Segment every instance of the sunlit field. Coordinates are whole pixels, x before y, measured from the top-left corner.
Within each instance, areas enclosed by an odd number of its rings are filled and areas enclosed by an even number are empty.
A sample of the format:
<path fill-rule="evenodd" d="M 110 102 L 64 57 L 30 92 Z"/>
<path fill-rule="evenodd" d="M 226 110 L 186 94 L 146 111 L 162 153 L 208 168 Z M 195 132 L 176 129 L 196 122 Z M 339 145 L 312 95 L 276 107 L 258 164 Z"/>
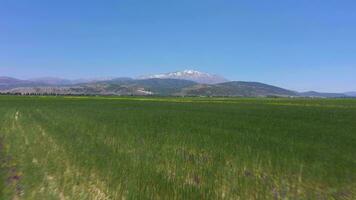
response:
<path fill-rule="evenodd" d="M 0 199 L 61 199 L 237 199 L 356 199 L 356 100 L 346 99 L 310 99 L 182 98 L 96 97 L 20 97 L 0 96 L 0 156 L 1 160 L 0 173 Z"/>

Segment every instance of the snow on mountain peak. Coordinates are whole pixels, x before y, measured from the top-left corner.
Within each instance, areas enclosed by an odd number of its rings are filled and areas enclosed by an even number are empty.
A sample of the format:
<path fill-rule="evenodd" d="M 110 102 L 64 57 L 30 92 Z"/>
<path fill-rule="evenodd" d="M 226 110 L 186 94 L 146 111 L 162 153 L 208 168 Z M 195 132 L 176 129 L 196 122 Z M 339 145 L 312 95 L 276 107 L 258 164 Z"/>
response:
<path fill-rule="evenodd" d="M 205 73 L 193 70 L 183 70 L 183 73 L 190 74 L 207 74 Z"/>
<path fill-rule="evenodd" d="M 217 75 L 212 75 L 204 72 L 200 72 L 195 70 L 184 70 L 182 71 L 172 72 L 160 74 L 144 76 L 139 77 L 139 79 L 149 79 L 153 78 L 166 79 L 178 79 L 194 81 L 198 83 L 209 84 L 213 84 L 225 82 L 227 81 L 226 79 Z"/>

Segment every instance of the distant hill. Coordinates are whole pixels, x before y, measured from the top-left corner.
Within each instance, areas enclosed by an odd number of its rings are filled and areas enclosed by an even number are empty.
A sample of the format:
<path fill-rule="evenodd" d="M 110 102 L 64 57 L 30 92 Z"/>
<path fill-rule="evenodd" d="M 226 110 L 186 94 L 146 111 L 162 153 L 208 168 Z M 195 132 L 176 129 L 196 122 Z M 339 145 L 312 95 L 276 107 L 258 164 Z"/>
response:
<path fill-rule="evenodd" d="M 60 94 L 62 95 L 67 94 L 80 95 L 78 94 L 87 95 L 164 95 L 168 96 L 180 92 L 183 88 L 192 86 L 198 84 L 192 81 L 172 79 L 153 79 L 137 80 L 131 79 L 121 78 L 119 79 L 114 79 L 110 81 L 105 81 L 89 83 L 80 84 L 69 86 L 58 86 L 26 87 L 22 87 L 14 88 L 2 91 L 3 93 L 24 94 Z"/>
<path fill-rule="evenodd" d="M 41 77 L 43 78 L 38 78 L 30 79 L 28 80 L 34 83 L 46 85 L 67 85 L 72 84 L 72 81 L 70 80 L 60 78 L 50 77 Z"/>
<path fill-rule="evenodd" d="M 145 91 L 149 95 L 153 94 L 160 95 L 172 95 L 176 93 L 181 91 L 184 88 L 192 86 L 198 84 L 195 82 L 186 80 L 174 79 L 164 79 L 154 78 L 152 79 L 143 79 L 139 80 L 135 79 L 115 79 L 111 81 L 98 82 L 97 84 L 103 84 L 108 86 L 107 89 L 110 90 L 115 90 L 115 88 L 130 88 L 133 90 L 130 90 L 130 95 L 134 90 Z"/>
<path fill-rule="evenodd" d="M 172 95 L 176 93 L 181 91 L 183 88 L 190 87 L 197 84 L 197 83 L 188 80 L 170 79 L 146 79 L 144 80 L 135 80 L 134 83 L 136 85 L 144 88 L 154 93 L 154 94 L 167 95 Z"/>
<path fill-rule="evenodd" d="M 6 77 L 0 77 L 0 90 L 8 89 L 17 87 L 26 86 L 33 86 L 37 84 L 35 83 L 30 81 L 17 79 L 16 78 Z"/>
<path fill-rule="evenodd" d="M 323 98 L 342 98 L 347 97 L 347 95 L 342 93 L 322 93 L 314 91 L 307 91 L 309 92 L 304 92 L 300 93 L 300 96 L 308 97 Z"/>
<path fill-rule="evenodd" d="M 352 97 L 356 97 L 356 91 L 354 92 L 349 92 L 343 93 L 346 95 Z"/>
<path fill-rule="evenodd" d="M 0 77 L 0 85 L 6 86 L 4 85 L 10 85 L 21 84 L 30 83 L 30 81 L 27 81 L 14 78 L 10 77 Z"/>
<path fill-rule="evenodd" d="M 0 76 L 0 84 L 3 85 L 14 84 L 21 83 L 24 81 L 10 77 L 6 77 L 2 76 L 1 78 Z"/>
<path fill-rule="evenodd" d="M 214 84 L 226 82 L 229 80 L 217 75 L 208 74 L 210 73 L 201 72 L 193 70 L 184 70 L 182 71 L 172 72 L 161 74 L 152 75 L 144 76 L 140 76 L 139 79 L 176 79 L 193 81 L 198 83 L 205 84 Z"/>
<path fill-rule="evenodd" d="M 106 81 L 73 85 L 74 86 L 59 86 L 55 87 L 51 86 L 33 87 L 21 87 L 3 91 L 6 93 L 15 93 L 28 94 L 32 93 L 41 94 L 64 94 L 105 95 L 162 95 L 167 96 L 171 95 L 178 96 L 244 96 L 248 97 L 259 96 L 297 96 L 295 92 L 266 84 L 253 82 L 229 82 L 210 85 L 197 83 L 192 81 L 176 79 L 162 79 L 156 78 L 154 79 L 144 79 L 140 80 L 130 79 L 115 79 L 110 81 Z"/>
<path fill-rule="evenodd" d="M 235 81 L 216 84 L 200 84 L 193 81 L 178 79 L 165 79 L 161 78 L 143 79 L 119 78 L 103 81 L 97 81 L 84 83 L 70 84 L 61 80 L 50 81 L 41 79 L 41 80 L 24 81 L 7 77 L 2 77 L 0 80 L 0 89 L 1 93 L 18 94 L 48 94 L 71 95 L 150 95 L 177 96 L 221 96 L 244 97 L 264 97 L 271 96 L 288 97 L 292 96 L 313 97 L 322 98 L 347 97 L 343 94 L 326 93 L 310 92 L 300 93 L 274 86 L 257 82 L 251 82 Z"/>
<path fill-rule="evenodd" d="M 34 78 L 34 79 L 23 80 L 10 77 L 0 77 L 0 90 L 19 88 L 20 86 L 21 88 L 28 87 L 56 87 L 69 86 L 79 84 L 91 83 L 103 81 L 109 81 L 113 80 L 115 79 L 114 78 L 106 78 L 84 79 L 78 79 L 72 80 L 59 78 L 51 77 Z M 116 79 L 125 80 L 130 79 L 128 78 L 115 78 L 116 81 Z"/>
<path fill-rule="evenodd" d="M 123 78 L 106 77 L 100 78 L 90 78 L 76 79 L 72 80 L 59 78 L 51 77 L 42 77 L 40 78 L 31 79 L 27 80 L 38 84 L 54 86 L 71 85 L 85 83 L 91 83 L 105 81 L 110 81 L 116 79 L 125 79 Z"/>
<path fill-rule="evenodd" d="M 183 91 L 179 94 L 190 96 L 239 96 L 243 97 L 264 96 L 295 96 L 299 95 L 296 92 L 277 87 L 261 83 L 255 82 L 250 82 L 235 81 L 229 82 L 219 84 L 211 85 L 197 85 L 187 88 L 183 89 Z"/>

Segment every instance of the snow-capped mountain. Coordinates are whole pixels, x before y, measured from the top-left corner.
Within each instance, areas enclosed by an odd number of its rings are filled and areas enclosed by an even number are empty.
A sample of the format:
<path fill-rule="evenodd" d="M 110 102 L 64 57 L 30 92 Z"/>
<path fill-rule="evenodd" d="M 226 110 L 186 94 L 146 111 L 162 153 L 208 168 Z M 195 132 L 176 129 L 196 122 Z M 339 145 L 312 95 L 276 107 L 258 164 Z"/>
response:
<path fill-rule="evenodd" d="M 221 83 L 229 81 L 221 76 L 209 74 L 204 72 L 201 72 L 193 70 L 184 70 L 182 71 L 172 72 L 160 74 L 143 76 L 139 77 L 139 79 L 150 79 L 154 78 L 163 79 L 177 79 L 194 81 L 198 83 L 207 84 L 214 84 Z"/>

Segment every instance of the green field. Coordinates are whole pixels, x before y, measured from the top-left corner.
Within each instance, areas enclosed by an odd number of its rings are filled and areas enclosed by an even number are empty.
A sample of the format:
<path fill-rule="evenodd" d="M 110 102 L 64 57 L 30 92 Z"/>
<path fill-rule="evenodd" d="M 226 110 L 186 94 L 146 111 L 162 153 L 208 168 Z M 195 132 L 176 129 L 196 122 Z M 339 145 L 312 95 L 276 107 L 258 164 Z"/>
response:
<path fill-rule="evenodd" d="M 176 98 L 64 97 L 20 97 L 0 96 L 0 180 L 0 199 L 28 199 L 32 200 L 53 199 L 242 199 L 356 199 L 356 100 L 347 99 L 315 100 L 300 99 L 190 98 Z"/>

